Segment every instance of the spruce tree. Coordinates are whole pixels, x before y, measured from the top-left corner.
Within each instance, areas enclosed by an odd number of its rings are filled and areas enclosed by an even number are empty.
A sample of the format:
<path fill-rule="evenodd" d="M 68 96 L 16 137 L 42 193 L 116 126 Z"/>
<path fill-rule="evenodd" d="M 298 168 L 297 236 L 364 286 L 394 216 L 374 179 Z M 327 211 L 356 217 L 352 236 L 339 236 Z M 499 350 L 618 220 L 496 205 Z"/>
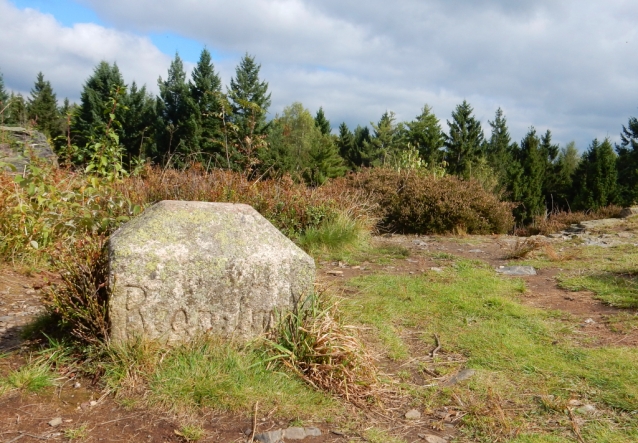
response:
<path fill-rule="evenodd" d="M 26 127 L 28 120 L 26 103 L 23 96 L 20 93 L 16 94 L 12 92 L 9 98 L 8 102 L 8 106 L 5 111 L 5 124 L 9 125 Z"/>
<path fill-rule="evenodd" d="M 551 208 L 547 208 L 551 211 L 560 209 L 556 205 L 555 199 L 559 190 L 558 176 L 558 166 L 556 161 L 559 154 L 560 147 L 552 142 L 551 130 L 547 130 L 543 136 L 541 136 L 540 153 L 543 165 L 543 192 L 546 203 Z"/>
<path fill-rule="evenodd" d="M 575 197 L 574 202 L 574 209 L 593 210 L 618 202 L 616 155 L 608 138 L 601 143 L 596 138 L 583 156 L 574 176 L 573 184 Z"/>
<path fill-rule="evenodd" d="M 481 154 L 481 149 L 484 138 L 480 123 L 473 115 L 473 108 L 464 100 L 462 104 L 458 105 L 452 115 L 452 121 L 448 120 L 449 134 L 444 134 L 446 151 L 445 156 L 450 173 L 460 176 L 470 176 L 472 164 Z"/>
<path fill-rule="evenodd" d="M 321 133 L 325 135 L 330 135 L 331 131 L 331 127 L 330 123 L 326 118 L 322 107 L 320 107 L 316 114 L 315 118 L 315 122 L 316 126 L 320 129 Z"/>
<path fill-rule="evenodd" d="M 616 151 L 618 155 L 617 166 L 619 201 L 623 206 L 630 206 L 638 202 L 638 119 L 635 117 L 631 117 L 628 122 L 627 126 L 623 126 L 621 134 L 621 144 L 616 146 Z"/>
<path fill-rule="evenodd" d="M 339 132 L 336 142 L 339 154 L 344 160 L 347 166 L 350 170 L 354 170 L 361 165 L 361 160 L 359 152 L 356 148 L 354 134 L 349 129 L 345 122 L 342 122 L 339 128 Z"/>
<path fill-rule="evenodd" d="M 421 114 L 412 121 L 407 123 L 407 142 L 417 149 L 422 160 L 426 162 L 428 165 L 433 166 L 442 160 L 442 149 L 444 145 L 444 138 L 439 121 L 433 113 L 430 107 L 426 104 L 422 109 Z"/>
<path fill-rule="evenodd" d="M 45 81 L 43 73 L 39 72 L 30 96 L 27 103 L 27 108 L 28 118 L 35 123 L 35 127 L 50 137 L 54 138 L 60 135 L 60 117 L 58 112 L 57 99 L 55 94 L 49 81 Z"/>
<path fill-rule="evenodd" d="M 393 154 L 404 146 L 405 142 L 402 137 L 402 128 L 395 123 L 396 119 L 394 112 L 390 112 L 386 111 L 381 117 L 377 124 L 370 122 L 374 131 L 372 136 L 369 141 L 363 143 L 362 160 L 363 166 L 378 166 L 385 165 Z"/>
<path fill-rule="evenodd" d="M 197 125 L 194 142 L 198 146 L 203 155 L 208 157 L 208 161 L 215 165 L 231 168 L 230 157 L 226 156 L 222 141 L 223 134 L 221 128 L 222 124 L 221 81 L 219 75 L 215 70 L 211 55 L 207 49 L 203 49 L 198 62 L 192 73 L 189 83 L 190 96 L 196 108 L 195 118 Z"/>
<path fill-rule="evenodd" d="M 268 83 L 259 79 L 259 72 L 262 66 L 255 63 L 254 57 L 245 54 L 236 69 L 235 77 L 231 79 L 230 84 L 229 97 L 231 102 L 233 114 L 231 120 L 238 127 L 237 140 L 242 145 L 249 138 L 265 135 L 268 129 L 268 125 L 266 121 L 266 115 L 271 102 L 271 95 L 268 91 Z"/>
<path fill-rule="evenodd" d="M 110 65 L 107 61 L 102 61 L 96 67 L 91 77 L 87 79 L 81 92 L 80 103 L 72 121 L 72 133 L 73 141 L 81 148 L 85 146 L 93 136 L 97 136 L 102 134 L 109 121 L 110 102 L 118 90 L 122 92 L 126 87 L 122 76 L 116 64 Z M 123 122 L 124 106 L 118 106 L 115 115 L 115 120 Z M 117 127 L 118 135 L 122 138 L 123 134 Z"/>
<path fill-rule="evenodd" d="M 511 147 L 512 143 L 507 124 L 507 121 L 501 108 L 497 108 L 494 121 L 488 121 L 492 130 L 490 139 L 487 141 L 485 151 L 488 163 L 495 172 L 501 185 L 506 185 L 508 174 L 508 169 L 512 161 L 512 151 Z"/>
<path fill-rule="evenodd" d="M 2 72 L 0 72 L 0 124 L 2 124 L 6 117 L 6 109 L 9 103 L 8 104 L 9 99 L 9 95 L 5 89 L 4 80 Z"/>
<path fill-rule="evenodd" d="M 171 160 L 178 163 L 184 163 L 193 159 L 193 155 L 197 156 L 199 150 L 196 145 L 197 121 L 196 115 L 197 111 L 196 106 L 191 97 L 182 60 L 177 53 L 169 68 L 166 80 L 158 79 L 158 84 L 160 92 L 156 100 L 157 122 L 156 133 L 158 156 L 160 161 L 165 162 Z"/>
<path fill-rule="evenodd" d="M 532 127 L 521 142 L 520 148 L 516 149 L 515 154 L 515 158 L 520 167 L 514 167 L 511 173 L 515 181 L 512 184 L 512 196 L 513 200 L 521 204 L 514 211 L 515 215 L 520 222 L 529 223 L 536 217 L 545 213 L 545 201 L 543 193 L 544 173 L 544 165 L 541 150 L 541 141 L 537 135 L 536 130 Z"/>
<path fill-rule="evenodd" d="M 138 87 L 135 81 L 133 81 L 127 95 L 124 100 L 123 119 L 121 123 L 123 132 L 120 142 L 125 148 L 126 159 L 130 168 L 133 159 L 138 158 L 141 160 L 156 157 L 155 132 L 156 118 L 154 97 L 146 91 L 146 86 Z"/>

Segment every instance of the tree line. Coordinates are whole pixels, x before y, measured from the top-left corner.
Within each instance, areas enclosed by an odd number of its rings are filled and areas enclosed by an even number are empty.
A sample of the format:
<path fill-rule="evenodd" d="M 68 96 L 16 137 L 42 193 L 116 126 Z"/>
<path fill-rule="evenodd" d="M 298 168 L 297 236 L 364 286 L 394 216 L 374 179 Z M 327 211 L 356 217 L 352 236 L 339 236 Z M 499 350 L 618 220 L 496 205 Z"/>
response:
<path fill-rule="evenodd" d="M 313 115 L 300 103 L 293 103 L 272 119 L 266 117 L 272 101 L 267 82 L 259 77 L 261 66 L 247 53 L 241 60 L 225 91 L 208 50 L 204 49 L 189 79 L 178 54 L 170 64 L 166 78 L 158 78 L 159 93 L 156 97 L 134 82 L 127 86 L 117 65 L 101 61 L 84 84 L 79 104 L 71 104 L 66 98 L 60 106 L 50 83 L 39 73 L 28 98 L 7 92 L 0 74 L 0 123 L 12 125 L 33 125 L 51 138 L 59 155 L 71 164 L 85 165 L 95 153 L 95 141 L 109 133 L 124 169 L 131 171 L 145 162 L 179 167 L 198 162 L 205 166 L 241 171 L 252 177 L 274 177 L 287 174 L 314 186 L 360 168 L 386 166 L 401 169 L 415 169 L 434 174 L 451 174 L 480 181 L 484 187 L 519 205 L 514 210 L 519 222 L 530 222 L 535 217 L 556 210 L 589 210 L 612 204 L 631 205 L 638 201 L 638 120 L 632 116 L 622 130 L 620 144 L 613 146 L 610 140 L 594 140 L 581 156 L 572 141 L 562 148 L 553 142 L 551 131 L 539 132 L 532 126 L 520 142 L 511 140 L 504 112 L 498 108 L 487 135 L 467 100 L 457 106 L 447 121 L 448 131 L 443 131 L 440 121 L 427 104 L 412 121 L 398 122 L 393 112 L 384 112 L 379 121 L 351 129 L 342 122 L 335 132 L 322 107 Z"/>

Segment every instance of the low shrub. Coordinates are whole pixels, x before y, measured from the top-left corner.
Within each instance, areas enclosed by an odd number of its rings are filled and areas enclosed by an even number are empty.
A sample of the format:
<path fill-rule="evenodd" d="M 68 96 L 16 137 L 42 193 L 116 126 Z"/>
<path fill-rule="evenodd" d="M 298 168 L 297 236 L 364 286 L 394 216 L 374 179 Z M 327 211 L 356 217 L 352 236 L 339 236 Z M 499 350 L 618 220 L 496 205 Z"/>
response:
<path fill-rule="evenodd" d="M 504 233 L 513 228 L 512 204 L 500 201 L 497 195 L 487 192 L 480 183 L 474 180 L 463 180 L 453 176 L 438 177 L 427 173 L 414 170 L 397 171 L 389 168 L 376 168 L 364 170 L 347 178 L 348 186 L 368 194 L 378 203 L 379 229 L 404 233 L 430 234 L 435 233 L 456 233 L 479 234 Z"/>
<path fill-rule="evenodd" d="M 333 222 L 342 217 L 355 221 L 358 229 L 365 230 L 370 228 L 372 224 L 373 205 L 369 203 L 362 193 L 354 189 L 345 189 L 337 184 L 330 182 L 323 186 L 312 188 L 300 183 L 295 183 L 289 175 L 280 179 L 258 180 L 250 180 L 243 174 L 222 169 L 204 170 L 196 165 L 186 170 L 167 170 L 151 167 L 146 168 L 140 176 L 128 178 L 116 184 L 116 189 L 137 205 L 145 205 L 163 200 L 177 200 L 243 203 L 250 205 L 266 218 L 282 232 L 290 238 L 295 239 L 310 229 L 316 229 L 326 222 Z"/>

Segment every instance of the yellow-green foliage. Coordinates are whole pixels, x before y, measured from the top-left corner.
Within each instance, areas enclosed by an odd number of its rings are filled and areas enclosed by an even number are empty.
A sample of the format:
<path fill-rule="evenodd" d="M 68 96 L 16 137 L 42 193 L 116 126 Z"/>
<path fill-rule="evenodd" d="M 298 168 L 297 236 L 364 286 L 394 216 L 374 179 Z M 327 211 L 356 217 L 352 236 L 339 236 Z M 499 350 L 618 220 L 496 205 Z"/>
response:
<path fill-rule="evenodd" d="M 444 233 L 457 232 L 475 234 L 505 233 L 512 228 L 514 223 L 511 211 L 511 204 L 499 201 L 499 197 L 486 191 L 479 182 L 472 180 L 463 180 L 453 176 L 438 177 L 425 171 L 411 170 L 403 170 L 399 171 L 387 168 L 375 168 L 362 171 L 349 177 L 350 186 L 365 191 L 377 200 L 382 229 L 408 233 Z"/>

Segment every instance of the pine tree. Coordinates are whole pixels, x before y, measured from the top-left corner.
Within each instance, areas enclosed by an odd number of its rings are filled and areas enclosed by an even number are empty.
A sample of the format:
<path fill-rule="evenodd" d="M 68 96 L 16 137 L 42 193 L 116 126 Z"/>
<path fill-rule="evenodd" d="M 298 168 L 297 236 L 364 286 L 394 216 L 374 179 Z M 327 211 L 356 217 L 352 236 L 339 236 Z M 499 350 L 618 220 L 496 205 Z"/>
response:
<path fill-rule="evenodd" d="M 111 100 L 115 95 L 117 91 L 123 92 L 126 88 L 123 78 L 116 64 L 110 65 L 106 61 L 102 61 L 96 67 L 92 75 L 86 81 L 81 94 L 79 106 L 72 120 L 72 136 L 74 143 L 82 149 L 88 143 L 92 136 L 102 136 L 110 118 L 108 114 Z M 118 106 L 114 117 L 119 123 L 124 123 L 124 106 Z M 124 135 L 122 130 L 115 128 L 118 135 L 121 139 Z"/>
<path fill-rule="evenodd" d="M 433 113 L 429 106 L 425 105 L 422 109 L 421 114 L 414 120 L 407 123 L 407 142 L 417 149 L 422 160 L 426 162 L 428 165 L 433 166 L 442 160 L 442 149 L 444 145 L 444 138 L 439 121 Z"/>
<path fill-rule="evenodd" d="M 207 49 L 203 49 L 198 62 L 192 73 L 189 83 L 189 92 L 197 111 L 195 115 L 197 126 L 194 143 L 198 146 L 203 155 L 207 156 L 212 164 L 231 168 L 230 158 L 225 155 L 225 149 L 223 149 L 221 124 L 222 126 L 221 81 L 219 75 L 215 71 L 211 55 Z"/>
<path fill-rule="evenodd" d="M 25 127 L 28 121 L 26 103 L 23 96 L 20 94 L 15 94 L 12 92 L 9 98 L 8 102 L 8 106 L 5 111 L 5 124 L 10 125 Z"/>
<path fill-rule="evenodd" d="M 229 94 L 233 111 L 232 121 L 238 128 L 238 143 L 245 143 L 245 139 L 266 134 L 268 129 L 266 121 L 266 115 L 271 102 L 271 95 L 268 91 L 268 83 L 259 79 L 259 72 L 262 66 L 255 63 L 254 57 L 245 54 L 236 69 L 236 75 L 231 80 Z"/>
<path fill-rule="evenodd" d="M 196 145 L 197 121 L 196 115 L 197 111 L 195 104 L 191 98 L 182 61 L 177 53 L 169 68 L 166 80 L 158 79 L 158 84 L 160 92 L 156 100 L 157 121 L 156 134 L 159 159 L 163 162 L 171 160 L 179 163 L 187 162 L 193 159 L 192 156 L 198 154 L 198 149 Z"/>
<path fill-rule="evenodd" d="M 560 147 L 552 142 L 551 130 L 547 130 L 540 140 L 540 153 L 543 165 L 543 192 L 545 200 L 548 206 L 552 205 L 548 209 L 551 211 L 558 209 L 554 201 L 559 189 L 558 176 L 558 166 L 556 161 L 559 154 Z"/>
<path fill-rule="evenodd" d="M 621 134 L 621 144 L 616 146 L 616 151 L 618 155 L 617 166 L 619 201 L 623 206 L 630 206 L 638 202 L 638 118 L 632 117 L 628 120 L 628 125 L 623 127 Z"/>
<path fill-rule="evenodd" d="M 315 118 L 315 122 L 316 126 L 320 129 L 321 133 L 325 135 L 329 135 L 331 132 L 331 127 L 330 123 L 326 118 L 322 107 L 320 107 L 316 114 Z"/>
<path fill-rule="evenodd" d="M 573 184 L 575 197 L 574 200 L 574 209 L 593 210 L 618 202 L 618 196 L 616 161 L 616 157 L 610 141 L 606 138 L 601 144 L 596 138 L 583 156 L 574 176 Z"/>
<path fill-rule="evenodd" d="M 449 128 L 449 134 L 444 134 L 446 152 L 445 156 L 449 166 L 449 171 L 453 174 L 461 176 L 470 176 L 472 164 L 481 154 L 481 149 L 484 138 L 480 123 L 473 115 L 473 108 L 464 100 L 462 104 L 458 105 L 452 115 L 452 121 L 447 121 Z"/>
<path fill-rule="evenodd" d="M 544 166 L 541 151 L 541 142 L 536 133 L 536 130 L 532 127 L 522 141 L 520 147 L 515 152 L 515 158 L 520 167 L 514 167 L 512 172 L 510 173 L 514 180 L 512 184 L 512 196 L 513 200 L 520 203 L 519 207 L 515 209 L 514 213 L 518 220 L 525 223 L 531 222 L 535 217 L 545 213 L 545 201 L 543 193 L 544 171 Z"/>
<path fill-rule="evenodd" d="M 339 128 L 339 132 L 336 143 L 339 154 L 344 160 L 350 170 L 354 170 L 361 165 L 361 160 L 359 152 L 356 148 L 354 134 L 349 129 L 345 122 L 342 122 Z"/>
<path fill-rule="evenodd" d="M 60 135 L 60 117 L 58 113 L 57 100 L 56 96 L 49 81 L 45 81 L 43 73 L 39 72 L 30 96 L 27 103 L 27 111 L 29 120 L 35 122 L 35 127 L 50 137 L 54 138 Z"/>

